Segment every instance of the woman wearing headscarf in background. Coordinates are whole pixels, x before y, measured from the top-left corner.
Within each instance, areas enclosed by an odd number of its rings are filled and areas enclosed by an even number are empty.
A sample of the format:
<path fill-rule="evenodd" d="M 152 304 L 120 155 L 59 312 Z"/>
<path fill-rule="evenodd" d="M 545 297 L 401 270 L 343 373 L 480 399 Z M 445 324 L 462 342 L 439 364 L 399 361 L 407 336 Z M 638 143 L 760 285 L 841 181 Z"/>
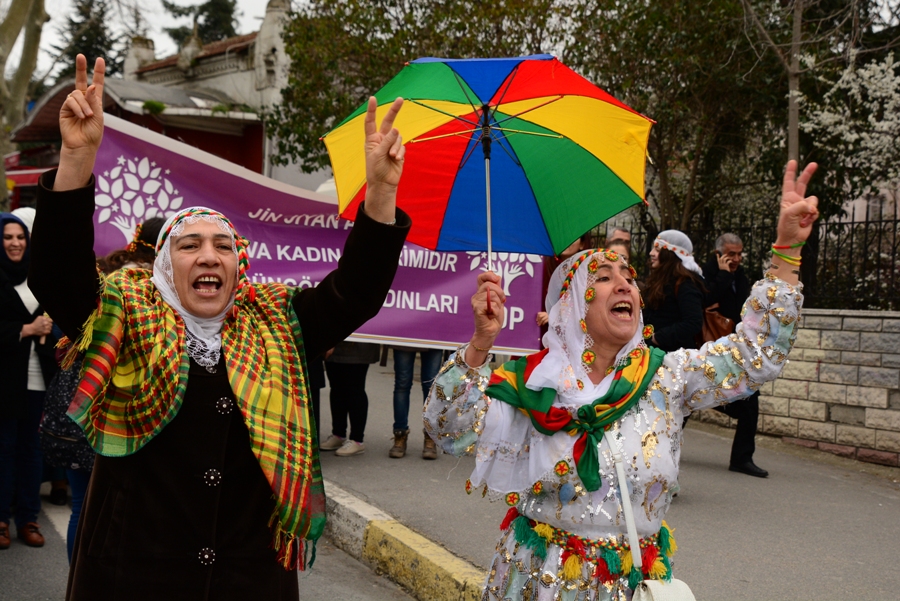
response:
<path fill-rule="evenodd" d="M 650 344 L 668 352 L 683 348 L 696 348 L 696 336 L 701 333 L 703 322 L 703 303 L 705 291 L 701 269 L 693 258 L 691 241 L 685 234 L 677 230 L 667 230 L 660 233 L 655 240 L 650 255 L 650 269 L 641 292 L 645 305 L 643 313 L 645 323 L 653 329 Z"/>
<path fill-rule="evenodd" d="M 639 293 L 633 282 L 633 270 L 614 252 L 595 249 L 575 255 L 559 266 L 554 286 L 558 299 L 552 306 L 544 351 L 505 364 L 491 374 L 488 353 L 502 327 L 505 298 L 498 275 L 483 272 L 478 278 L 479 289 L 472 299 L 476 328 L 471 340 L 453 355 L 436 378 L 425 412 L 426 430 L 447 453 L 476 455 L 476 468 L 465 486 L 510 505 L 482 598 L 488 600 L 589 597 L 601 601 L 627 599 L 642 579 L 671 579 L 670 555 L 677 549 L 665 519 L 677 477 L 682 417 L 692 411 L 745 397 L 779 374 L 795 338 L 801 301 L 795 259 L 775 257 L 765 278 L 756 284 L 745 306 L 746 315 L 735 333 L 695 350 L 682 349 L 669 353 L 643 344 Z M 787 163 L 776 247 L 796 256 L 818 214 L 815 197 L 803 198 L 815 165 L 811 164 L 796 180 L 796 162 Z M 625 531 L 623 502 L 633 506 L 643 569 L 635 569 Z M 618 481 L 613 454 L 623 454 L 628 476 Z"/>
<path fill-rule="evenodd" d="M 276 283 L 250 284 L 247 243 L 221 213 L 200 207 L 187 208 L 168 219 L 159 236 L 153 272 L 123 269 L 104 279 L 96 274 L 92 249 L 93 167 L 103 130 L 102 93 L 104 62 L 98 58 L 90 88 L 85 57 L 76 59 L 76 89 L 65 101 L 59 119 L 63 139 L 59 171 L 44 174 L 39 183 L 33 264 L 41 275 L 34 288 L 63 330 L 84 353 L 84 374 L 69 412 L 98 452 L 76 538 L 67 592 L 68 600 L 249 599 L 298 600 L 297 570 L 314 560 L 315 541 L 323 531 L 325 503 L 306 382 L 304 355 L 319 356 L 377 313 L 391 285 L 410 221 L 394 204 L 405 150 L 393 123 L 402 101 L 395 101 L 377 129 L 373 97 L 365 118 L 367 192 L 337 268 L 315 288 L 300 290 Z M 62 247 L 69 252 L 65 268 L 53 265 L 49 258 Z"/>
<path fill-rule="evenodd" d="M 60 370 L 47 387 L 43 417 L 41 421 L 41 443 L 45 466 L 64 469 L 72 493 L 70 518 L 68 524 L 66 541 L 68 558 L 71 562 L 81 512 L 95 458 L 94 452 L 79 425 L 70 419 L 67 413 L 81 377 L 82 361 L 80 357 L 74 360 L 69 368 Z M 98 260 L 98 266 L 107 275 L 120 268 L 151 269 L 155 256 L 155 244 L 165 220 L 157 216 L 137 225 L 132 242 L 123 249 L 119 249 Z M 57 337 L 64 336 L 57 326 L 53 328 Z M 58 356 L 68 349 L 58 349 Z"/>
<path fill-rule="evenodd" d="M 46 387 L 56 370 L 53 348 L 56 340 L 51 336 L 52 321 L 47 317 L 28 285 L 27 278 L 31 253 L 29 233 L 23 221 L 10 213 L 0 213 L 0 226 L 3 247 L 0 253 L 0 549 L 7 549 L 11 544 L 9 526 L 12 518 L 11 507 L 14 497 L 16 501 L 15 521 L 18 538 L 31 547 L 40 547 L 45 543 L 37 521 L 41 505 L 39 494 L 43 470 L 38 432 Z M 59 262 L 59 255 L 52 259 Z"/>

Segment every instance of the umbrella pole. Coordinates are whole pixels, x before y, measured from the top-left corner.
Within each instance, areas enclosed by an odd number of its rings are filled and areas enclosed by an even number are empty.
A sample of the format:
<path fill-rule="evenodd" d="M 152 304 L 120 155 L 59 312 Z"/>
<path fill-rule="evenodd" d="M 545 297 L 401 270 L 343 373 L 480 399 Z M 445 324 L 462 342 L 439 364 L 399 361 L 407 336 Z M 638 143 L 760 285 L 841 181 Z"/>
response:
<path fill-rule="evenodd" d="M 492 255 L 492 237 L 491 214 L 490 160 L 491 152 L 491 134 L 489 122 L 489 108 L 485 105 L 481 108 L 484 119 L 482 130 L 482 138 L 481 138 L 485 160 L 486 202 L 487 247 L 488 261 L 488 265 L 489 271 L 493 272 Z M 488 289 L 487 294 L 487 306 L 486 315 L 493 316 L 491 305 L 490 293 Z"/>

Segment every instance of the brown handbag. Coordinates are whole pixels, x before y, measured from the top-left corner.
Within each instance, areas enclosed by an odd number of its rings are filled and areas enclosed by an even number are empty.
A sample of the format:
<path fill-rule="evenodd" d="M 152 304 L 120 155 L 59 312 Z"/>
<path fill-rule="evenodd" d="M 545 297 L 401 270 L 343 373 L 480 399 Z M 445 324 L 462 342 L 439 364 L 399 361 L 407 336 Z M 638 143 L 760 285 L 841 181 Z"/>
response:
<path fill-rule="evenodd" d="M 699 348 L 703 343 L 714 341 L 733 332 L 735 325 L 733 321 L 717 311 L 720 304 L 716 303 L 704 309 L 702 329 L 701 333 L 697 339 L 697 344 Z"/>

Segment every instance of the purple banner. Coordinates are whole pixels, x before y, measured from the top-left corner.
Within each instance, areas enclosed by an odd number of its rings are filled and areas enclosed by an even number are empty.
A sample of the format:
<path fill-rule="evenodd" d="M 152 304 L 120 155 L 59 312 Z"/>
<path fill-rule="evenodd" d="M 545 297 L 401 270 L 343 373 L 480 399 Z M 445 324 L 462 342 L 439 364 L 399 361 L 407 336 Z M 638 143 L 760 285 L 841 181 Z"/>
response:
<path fill-rule="evenodd" d="M 221 211 L 250 242 L 250 280 L 257 282 L 275 281 L 303 287 L 314 286 L 336 266 L 352 223 L 338 218 L 335 198 L 296 188 L 252 172 L 210 154 L 107 114 L 106 127 L 96 166 L 95 252 L 100 256 L 130 243 L 136 224 L 156 215 L 167 217 L 185 207 L 199 205 Z M 449 349 L 469 340 L 473 327 L 470 301 L 478 273 L 488 267 L 486 253 L 469 252 L 449 253 L 432 251 L 406 243 L 392 288 L 380 313 L 356 332 L 351 340 Z M 494 270 L 503 275 L 507 301 L 506 322 L 495 347 L 499 351 L 520 355 L 538 349 L 540 335 L 534 319 L 541 305 L 541 256 L 494 252 Z"/>

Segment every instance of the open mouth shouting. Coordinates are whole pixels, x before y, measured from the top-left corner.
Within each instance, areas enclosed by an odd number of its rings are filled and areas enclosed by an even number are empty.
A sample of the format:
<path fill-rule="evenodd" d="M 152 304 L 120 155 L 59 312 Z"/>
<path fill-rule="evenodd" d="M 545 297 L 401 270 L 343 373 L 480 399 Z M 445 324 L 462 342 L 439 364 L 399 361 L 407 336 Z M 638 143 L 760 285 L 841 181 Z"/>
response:
<path fill-rule="evenodd" d="M 633 307 L 631 302 L 626 301 L 622 301 L 615 304 L 611 310 L 611 313 L 621 320 L 630 321 L 633 315 Z"/>
<path fill-rule="evenodd" d="M 203 274 L 195 280 L 192 286 L 195 292 L 203 296 L 212 296 L 218 293 L 222 286 L 222 281 L 221 277 L 215 274 Z"/>

